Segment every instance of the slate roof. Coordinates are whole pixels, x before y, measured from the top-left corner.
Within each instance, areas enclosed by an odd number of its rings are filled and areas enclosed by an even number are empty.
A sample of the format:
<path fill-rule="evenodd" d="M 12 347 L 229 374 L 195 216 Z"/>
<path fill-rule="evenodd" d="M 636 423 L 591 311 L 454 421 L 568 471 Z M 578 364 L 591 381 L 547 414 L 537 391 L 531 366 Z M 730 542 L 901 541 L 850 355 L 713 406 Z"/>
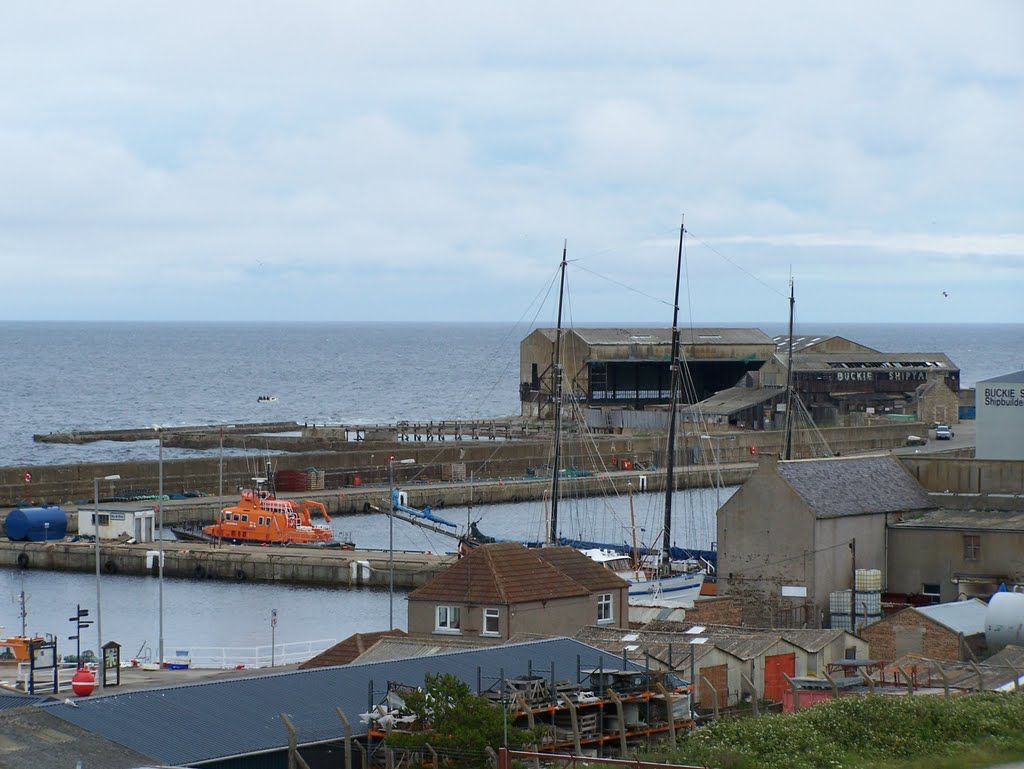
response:
<path fill-rule="evenodd" d="M 405 632 L 399 629 L 393 629 L 366 633 L 356 633 L 299 665 L 298 669 L 306 669 L 329 666 L 349 664 L 374 645 L 382 638 L 386 636 L 406 636 Z"/>
<path fill-rule="evenodd" d="M 354 737 L 365 734 L 366 727 L 357 716 L 370 706 L 369 690 L 372 686 L 374 703 L 382 701 L 388 681 L 415 686 L 423 685 L 425 673 L 453 674 L 476 690 L 478 676 L 491 685 L 504 669 L 506 676 L 524 675 L 532 666 L 559 680 L 577 680 L 577 669 L 597 668 L 620 669 L 621 659 L 572 639 L 556 639 L 446 653 L 428 657 L 355 664 L 101 695 L 78 700 L 76 708 L 61 702 L 32 710 L 41 710 L 135 751 L 143 751 L 163 765 L 185 765 L 262 752 L 285 750 L 288 738 L 278 715 L 286 712 L 296 727 L 299 746 L 343 739 L 343 730 L 334 708 L 340 707 L 350 720 Z M 88 766 L 113 766 L 101 761 Z"/>
<path fill-rule="evenodd" d="M 980 599 L 974 598 L 969 600 L 915 607 L 915 610 L 954 631 L 968 636 L 986 632 L 985 619 L 988 605 Z"/>
<path fill-rule="evenodd" d="M 807 504 L 818 518 L 932 509 L 936 506 L 918 482 L 906 472 L 898 460 L 890 456 L 816 459 L 777 462 L 777 472 Z"/>
<path fill-rule="evenodd" d="M 574 548 L 527 548 L 515 542 L 501 542 L 479 546 L 409 595 L 409 600 L 446 600 L 469 603 L 510 604 L 586 596 L 598 589 L 615 589 L 626 587 L 627 583 L 609 570 L 591 560 Z"/>

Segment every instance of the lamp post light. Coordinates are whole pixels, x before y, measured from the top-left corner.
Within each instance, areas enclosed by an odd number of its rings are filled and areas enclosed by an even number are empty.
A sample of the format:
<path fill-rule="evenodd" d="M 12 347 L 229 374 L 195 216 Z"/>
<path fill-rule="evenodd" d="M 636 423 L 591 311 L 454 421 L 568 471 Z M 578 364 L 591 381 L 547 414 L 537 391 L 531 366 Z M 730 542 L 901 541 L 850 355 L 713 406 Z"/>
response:
<path fill-rule="evenodd" d="M 163 546 L 163 512 L 164 490 L 163 441 L 164 432 L 162 427 L 156 426 L 159 444 L 158 457 L 158 555 L 158 660 L 162 670 L 164 663 L 164 621 L 163 588 L 164 553 Z"/>
<path fill-rule="evenodd" d="M 393 536 L 394 530 L 393 522 L 397 498 L 397 493 L 394 480 L 394 465 L 396 461 L 393 454 L 389 459 L 389 498 L 390 502 L 389 509 L 389 629 L 394 629 L 393 609 L 394 593 L 394 540 Z M 396 460 L 400 464 L 412 464 L 415 460 L 411 458 Z"/>
<path fill-rule="evenodd" d="M 94 506 L 93 513 L 95 556 L 96 594 L 96 621 L 98 641 L 98 652 L 100 656 L 99 677 L 99 688 L 104 689 L 104 671 L 102 624 L 101 597 L 101 582 L 100 577 L 101 571 L 99 525 L 99 484 L 100 480 L 109 481 L 117 481 L 122 477 L 118 474 L 101 477 L 94 477 Z"/>

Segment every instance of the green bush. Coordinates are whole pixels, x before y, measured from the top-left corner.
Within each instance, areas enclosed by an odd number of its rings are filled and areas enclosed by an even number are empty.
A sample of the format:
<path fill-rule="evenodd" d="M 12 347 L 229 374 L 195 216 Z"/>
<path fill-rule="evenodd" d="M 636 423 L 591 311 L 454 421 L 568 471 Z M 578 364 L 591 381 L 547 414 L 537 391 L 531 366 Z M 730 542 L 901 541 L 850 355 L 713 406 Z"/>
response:
<path fill-rule="evenodd" d="M 822 703 L 796 714 L 724 720 L 696 729 L 678 750 L 663 755 L 664 760 L 730 769 L 827 769 L 917 765 L 919 759 L 944 759 L 920 766 L 984 766 L 987 755 L 1004 760 L 1024 757 L 1024 696 L 988 693 L 947 698 L 939 696 L 881 696 L 847 697 Z"/>

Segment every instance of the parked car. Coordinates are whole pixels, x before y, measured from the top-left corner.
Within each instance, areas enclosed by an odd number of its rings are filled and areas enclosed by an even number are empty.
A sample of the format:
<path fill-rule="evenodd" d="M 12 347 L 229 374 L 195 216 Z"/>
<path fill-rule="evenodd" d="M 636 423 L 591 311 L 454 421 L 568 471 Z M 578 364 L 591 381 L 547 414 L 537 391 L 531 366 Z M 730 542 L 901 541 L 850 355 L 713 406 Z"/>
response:
<path fill-rule="evenodd" d="M 940 424 L 935 427 L 935 440 L 948 440 L 953 439 L 954 433 L 948 425 Z"/>

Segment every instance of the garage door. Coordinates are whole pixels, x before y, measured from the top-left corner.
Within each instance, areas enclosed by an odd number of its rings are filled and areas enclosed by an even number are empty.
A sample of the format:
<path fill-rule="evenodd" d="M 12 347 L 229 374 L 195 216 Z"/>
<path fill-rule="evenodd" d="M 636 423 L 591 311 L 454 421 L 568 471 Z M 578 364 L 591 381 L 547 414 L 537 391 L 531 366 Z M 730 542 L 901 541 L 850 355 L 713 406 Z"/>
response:
<path fill-rule="evenodd" d="M 764 699 L 780 702 L 782 701 L 784 692 L 788 686 L 783 674 L 793 677 L 795 673 L 795 652 L 790 654 L 772 655 L 765 657 L 764 689 Z"/>

